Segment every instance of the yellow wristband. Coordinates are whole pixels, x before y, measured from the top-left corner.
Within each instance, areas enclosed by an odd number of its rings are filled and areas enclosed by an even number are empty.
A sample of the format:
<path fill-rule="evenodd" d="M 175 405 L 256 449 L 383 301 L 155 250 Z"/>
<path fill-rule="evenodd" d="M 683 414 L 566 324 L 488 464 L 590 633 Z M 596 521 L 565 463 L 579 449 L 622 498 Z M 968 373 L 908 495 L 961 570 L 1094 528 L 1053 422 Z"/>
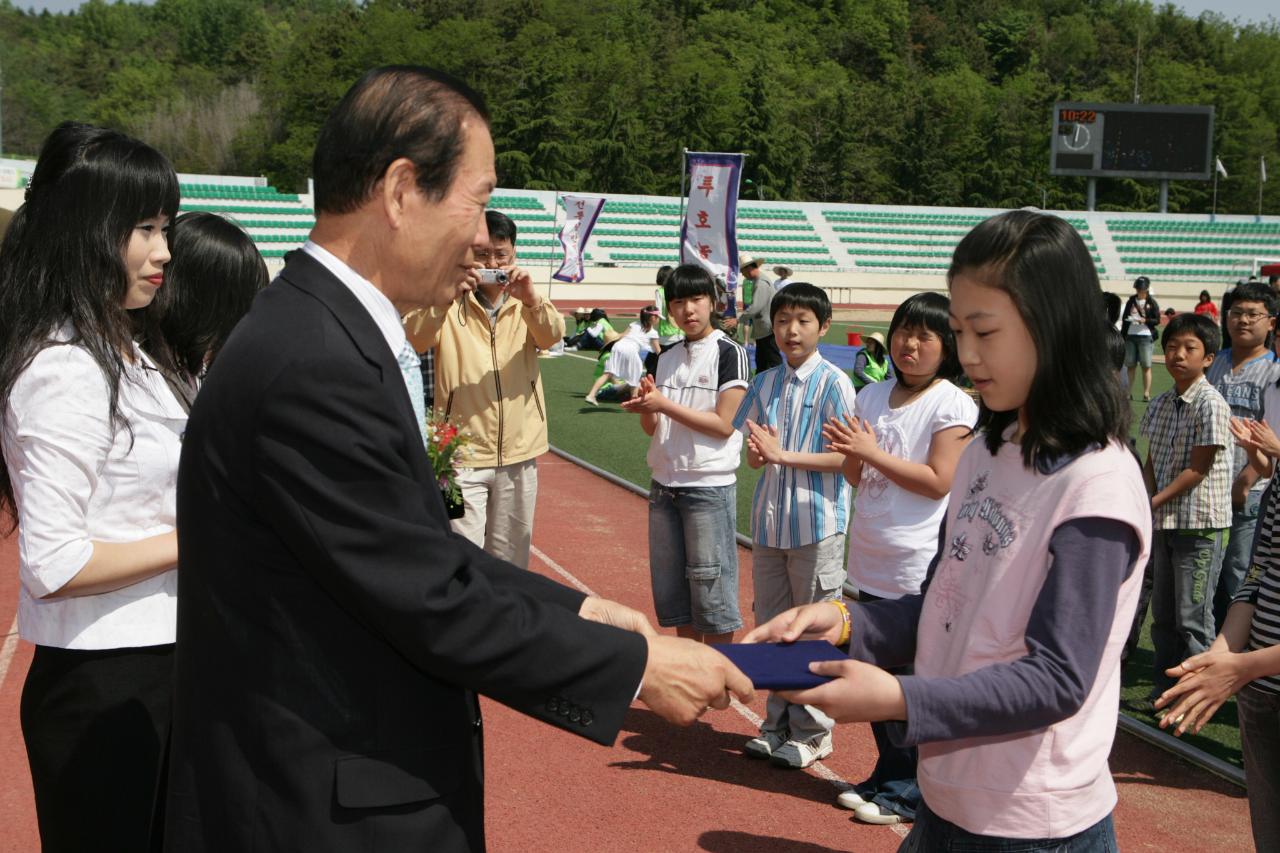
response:
<path fill-rule="evenodd" d="M 851 614 L 846 604 L 841 599 L 836 599 L 829 602 L 840 610 L 843 622 L 840 635 L 836 645 L 841 647 L 850 641 L 851 633 Z"/>

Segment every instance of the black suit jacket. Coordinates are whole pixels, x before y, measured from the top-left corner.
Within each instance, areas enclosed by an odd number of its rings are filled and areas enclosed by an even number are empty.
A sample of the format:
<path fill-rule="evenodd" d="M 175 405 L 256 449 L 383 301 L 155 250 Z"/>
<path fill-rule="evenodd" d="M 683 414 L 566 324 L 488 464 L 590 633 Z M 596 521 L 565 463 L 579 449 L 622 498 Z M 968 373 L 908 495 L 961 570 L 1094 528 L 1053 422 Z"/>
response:
<path fill-rule="evenodd" d="M 534 717 L 607 745 L 615 738 L 642 674 L 647 650 L 641 637 L 577 618 L 582 594 L 490 557 L 451 531 L 399 369 L 378 327 L 350 291 L 316 260 L 299 251 L 263 293 L 222 350 L 192 409 L 177 482 L 180 571 L 175 714 L 164 843 L 168 851 L 245 851 L 478 850 L 483 848 L 480 729 L 475 690 Z"/>

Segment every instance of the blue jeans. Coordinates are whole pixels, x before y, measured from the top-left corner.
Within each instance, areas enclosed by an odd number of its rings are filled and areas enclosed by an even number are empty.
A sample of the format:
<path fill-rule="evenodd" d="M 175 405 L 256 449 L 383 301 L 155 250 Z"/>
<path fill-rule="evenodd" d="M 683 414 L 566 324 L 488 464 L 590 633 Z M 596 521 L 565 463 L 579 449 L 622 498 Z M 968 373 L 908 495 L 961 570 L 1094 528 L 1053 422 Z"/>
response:
<path fill-rule="evenodd" d="M 1225 620 L 1226 613 L 1249 568 L 1264 488 L 1249 491 L 1242 509 L 1233 513 L 1229 540 L 1225 547 L 1221 569 L 1214 597 L 1213 608 L 1215 623 L 1219 628 Z"/>
<path fill-rule="evenodd" d="M 724 634 L 740 629 L 743 625 L 738 605 L 738 566 L 736 544 L 736 484 L 716 487 L 668 487 L 652 482 L 649 500 L 649 540 L 651 583 L 658 623 L 665 628 L 691 624 L 700 633 Z"/>
<path fill-rule="evenodd" d="M 1063 838 L 1026 839 L 976 835 L 968 832 L 936 815 L 922 801 L 912 830 L 899 847 L 898 853 L 1115 853 L 1118 849 L 1111 815 L 1075 835 Z"/>
<path fill-rule="evenodd" d="M 1217 635 L 1213 615 L 1213 601 L 1228 533 L 1224 530 L 1157 530 L 1153 537 L 1153 584 L 1151 602 L 1152 621 L 1151 634 L 1154 647 L 1154 657 L 1152 698 L 1157 697 L 1176 682 L 1164 673 L 1190 656 L 1206 651 Z"/>
<path fill-rule="evenodd" d="M 918 752 L 916 747 L 902 747 L 894 744 L 888 734 L 888 724 L 883 722 L 872 722 L 871 728 L 877 751 L 877 761 L 869 778 L 853 787 L 859 796 L 901 816 L 906 820 L 914 820 L 921 800 L 921 794 L 916 779 Z M 913 667 L 907 666 L 887 670 L 892 675 L 913 675 Z M 865 602 L 883 600 L 880 596 L 859 590 L 859 600 Z"/>

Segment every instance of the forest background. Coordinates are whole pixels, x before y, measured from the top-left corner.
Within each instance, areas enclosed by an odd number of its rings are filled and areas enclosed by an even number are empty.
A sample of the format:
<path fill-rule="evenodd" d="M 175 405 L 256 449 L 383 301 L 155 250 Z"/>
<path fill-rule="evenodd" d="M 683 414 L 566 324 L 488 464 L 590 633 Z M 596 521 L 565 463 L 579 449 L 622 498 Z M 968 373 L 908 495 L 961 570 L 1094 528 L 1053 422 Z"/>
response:
<path fill-rule="evenodd" d="M 1142 102 L 1216 106 L 1214 149 L 1231 174 L 1219 184 L 1218 212 L 1253 213 L 1258 209 L 1259 158 L 1266 156 L 1275 177 L 1264 185 L 1264 213 L 1280 212 L 1280 24 L 1236 24 L 1209 12 L 1192 19 L 1173 6 L 1126 0 L 419 0 L 274 0 L 158 0 L 152 6 L 91 0 L 73 14 L 32 13 L 0 0 L 3 145 L 7 156 L 35 156 L 45 135 L 61 120 L 78 119 L 120 128 L 161 148 L 183 172 L 266 176 L 282 191 L 304 190 L 313 143 L 326 112 L 363 70 L 385 63 L 421 63 L 452 72 L 480 90 L 490 102 L 501 187 L 678 195 L 681 149 L 747 152 L 744 195 L 754 198 L 890 204 L 1083 209 L 1086 181 L 1048 175 L 1052 104 L 1057 100 L 1132 102 L 1136 84 Z M 1156 183 L 1110 178 L 1099 182 L 1099 209 L 1155 210 Z M 1211 183 L 1182 181 L 1170 185 L 1170 211 L 1209 212 Z"/>

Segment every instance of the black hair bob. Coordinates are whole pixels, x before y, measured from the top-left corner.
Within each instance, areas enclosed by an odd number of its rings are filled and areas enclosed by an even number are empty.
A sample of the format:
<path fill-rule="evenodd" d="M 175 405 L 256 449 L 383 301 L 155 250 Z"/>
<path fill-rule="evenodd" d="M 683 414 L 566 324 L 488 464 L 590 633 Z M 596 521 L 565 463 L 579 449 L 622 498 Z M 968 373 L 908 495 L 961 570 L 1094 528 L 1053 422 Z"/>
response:
<path fill-rule="evenodd" d="M 267 285 L 269 276 L 264 260 L 249 235 L 235 223 L 215 213 L 190 212 L 178 217 L 170 233 L 171 260 L 165 271 L 165 283 L 141 316 L 141 344 L 163 370 L 190 380 L 201 375 L 206 366 L 210 365 L 240 319 L 246 314 L 256 294 Z"/>
<path fill-rule="evenodd" d="M 714 303 L 717 298 L 716 281 L 708 270 L 698 264 L 681 264 L 673 269 L 663 285 L 665 301 L 669 304 L 674 300 L 686 299 L 705 295 Z"/>
<path fill-rule="evenodd" d="M 828 296 L 823 289 L 806 282 L 794 282 L 775 294 L 770 305 L 770 321 L 784 308 L 810 309 L 820 325 L 828 322 L 832 315 L 832 307 Z"/>
<path fill-rule="evenodd" d="M 1060 217 L 1029 211 L 1017 210 L 993 216 L 976 226 L 958 243 L 947 275 L 949 284 L 959 275 L 973 276 L 984 284 L 1004 291 L 1011 299 L 1036 346 L 1036 371 L 1025 404 L 1028 426 L 1021 438 L 1023 464 L 1046 474 L 1061 460 L 1115 440 L 1126 444 L 1132 412 L 1111 366 L 1107 320 L 1098 309 L 1101 290 L 1091 255 L 1075 229 Z M 1018 420 L 1018 411 L 992 411 L 982 402 L 975 431 L 982 434 L 989 453 L 996 454 L 1004 442 L 1004 432 Z"/>
<path fill-rule="evenodd" d="M 919 328 L 925 329 L 939 337 L 942 344 L 943 356 L 935 376 L 952 381 L 962 374 L 957 352 L 954 333 L 951 328 L 949 311 L 950 301 L 948 297 L 932 292 L 921 292 L 910 297 L 898 306 L 890 323 L 887 339 L 891 348 L 894 334 L 900 328 L 910 329 Z M 899 374 L 899 384 L 904 384 Z"/>

